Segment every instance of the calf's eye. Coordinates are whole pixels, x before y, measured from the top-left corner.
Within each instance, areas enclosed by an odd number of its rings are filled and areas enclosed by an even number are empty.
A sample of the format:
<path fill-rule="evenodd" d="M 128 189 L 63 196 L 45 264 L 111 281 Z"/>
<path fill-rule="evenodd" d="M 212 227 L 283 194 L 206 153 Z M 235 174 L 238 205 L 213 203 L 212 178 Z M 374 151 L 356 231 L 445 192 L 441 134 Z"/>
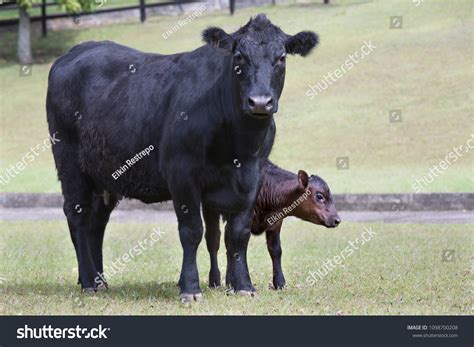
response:
<path fill-rule="evenodd" d="M 317 193 L 316 195 L 316 199 L 321 202 L 324 202 L 325 198 L 324 197 L 321 193 Z"/>

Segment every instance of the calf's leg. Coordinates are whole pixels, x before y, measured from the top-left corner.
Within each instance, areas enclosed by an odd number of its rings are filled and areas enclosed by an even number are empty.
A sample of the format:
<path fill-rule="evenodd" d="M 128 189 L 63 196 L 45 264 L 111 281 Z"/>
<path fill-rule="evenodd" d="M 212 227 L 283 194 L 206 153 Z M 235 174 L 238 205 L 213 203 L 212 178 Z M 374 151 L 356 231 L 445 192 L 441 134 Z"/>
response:
<path fill-rule="evenodd" d="M 210 257 L 209 287 L 216 288 L 221 286 L 221 282 L 217 256 L 220 244 L 220 239 L 221 233 L 219 227 L 219 213 L 209 207 L 203 206 L 203 216 L 205 224 L 205 236 L 207 247 Z"/>
<path fill-rule="evenodd" d="M 281 242 L 280 237 L 281 223 L 276 227 L 266 231 L 266 236 L 267 248 L 269 253 L 272 260 L 273 270 L 273 281 L 274 289 L 283 289 L 286 284 L 281 265 L 281 259 L 282 253 Z"/>

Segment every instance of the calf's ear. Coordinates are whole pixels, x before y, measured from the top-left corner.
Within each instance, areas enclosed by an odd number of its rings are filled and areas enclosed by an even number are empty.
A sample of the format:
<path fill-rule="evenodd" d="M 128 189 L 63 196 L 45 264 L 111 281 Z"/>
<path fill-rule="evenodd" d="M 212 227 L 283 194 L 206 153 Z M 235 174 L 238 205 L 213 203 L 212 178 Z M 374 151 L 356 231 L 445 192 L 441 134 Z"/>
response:
<path fill-rule="evenodd" d="M 299 185 L 302 189 L 306 189 L 308 186 L 308 179 L 309 181 L 308 174 L 303 170 L 299 170 L 298 173 L 298 177 Z"/>
<path fill-rule="evenodd" d="M 317 34 L 313 32 L 309 31 L 302 31 L 292 36 L 288 35 L 285 43 L 285 47 L 288 54 L 298 54 L 304 56 L 308 55 L 312 50 L 319 42 L 319 38 Z"/>
<path fill-rule="evenodd" d="M 233 44 L 233 40 L 232 36 L 226 33 L 223 29 L 216 27 L 209 27 L 203 31 L 202 35 L 204 42 L 216 47 L 230 52 L 232 49 Z"/>

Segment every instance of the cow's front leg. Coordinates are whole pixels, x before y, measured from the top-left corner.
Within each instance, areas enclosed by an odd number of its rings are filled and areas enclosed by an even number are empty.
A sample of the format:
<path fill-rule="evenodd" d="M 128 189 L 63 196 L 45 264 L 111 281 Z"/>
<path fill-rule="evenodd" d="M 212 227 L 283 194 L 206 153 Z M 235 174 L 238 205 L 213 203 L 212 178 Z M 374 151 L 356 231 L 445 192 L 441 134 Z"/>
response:
<path fill-rule="evenodd" d="M 281 220 L 276 227 L 266 231 L 266 236 L 267 248 L 269 253 L 272 260 L 273 268 L 273 281 L 274 289 L 283 289 L 286 284 L 281 265 L 281 259 L 282 253 L 280 237 Z"/>
<path fill-rule="evenodd" d="M 199 278 L 196 260 L 197 250 L 203 235 L 203 228 L 200 213 L 200 204 L 199 191 L 193 186 L 184 185 L 182 180 L 180 180 L 180 185 L 169 186 L 172 193 L 174 207 L 177 215 L 180 240 L 183 250 L 183 257 L 181 273 L 179 282 L 180 290 L 180 299 L 184 301 L 200 300 L 202 296 L 199 282 Z"/>
<path fill-rule="evenodd" d="M 227 222 L 225 234 L 225 240 L 227 251 L 227 256 L 228 262 L 226 278 L 226 284 L 231 287 L 236 293 L 246 295 L 252 295 L 255 293 L 255 289 L 252 285 L 248 269 L 247 260 L 247 248 L 251 233 L 250 230 L 250 226 L 253 215 L 253 206 L 252 208 L 244 212 L 236 214 L 232 214 Z"/>

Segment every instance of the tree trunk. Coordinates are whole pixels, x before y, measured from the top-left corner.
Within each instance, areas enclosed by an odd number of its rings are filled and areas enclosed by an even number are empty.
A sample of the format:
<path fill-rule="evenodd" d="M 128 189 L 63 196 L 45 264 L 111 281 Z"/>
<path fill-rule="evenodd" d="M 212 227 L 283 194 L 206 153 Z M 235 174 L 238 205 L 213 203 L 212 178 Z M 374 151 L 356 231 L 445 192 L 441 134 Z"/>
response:
<path fill-rule="evenodd" d="M 27 64 L 32 63 L 31 38 L 30 18 L 28 13 L 26 9 L 19 5 L 19 15 L 18 34 L 18 38 L 17 53 L 18 59 L 21 64 Z"/>

